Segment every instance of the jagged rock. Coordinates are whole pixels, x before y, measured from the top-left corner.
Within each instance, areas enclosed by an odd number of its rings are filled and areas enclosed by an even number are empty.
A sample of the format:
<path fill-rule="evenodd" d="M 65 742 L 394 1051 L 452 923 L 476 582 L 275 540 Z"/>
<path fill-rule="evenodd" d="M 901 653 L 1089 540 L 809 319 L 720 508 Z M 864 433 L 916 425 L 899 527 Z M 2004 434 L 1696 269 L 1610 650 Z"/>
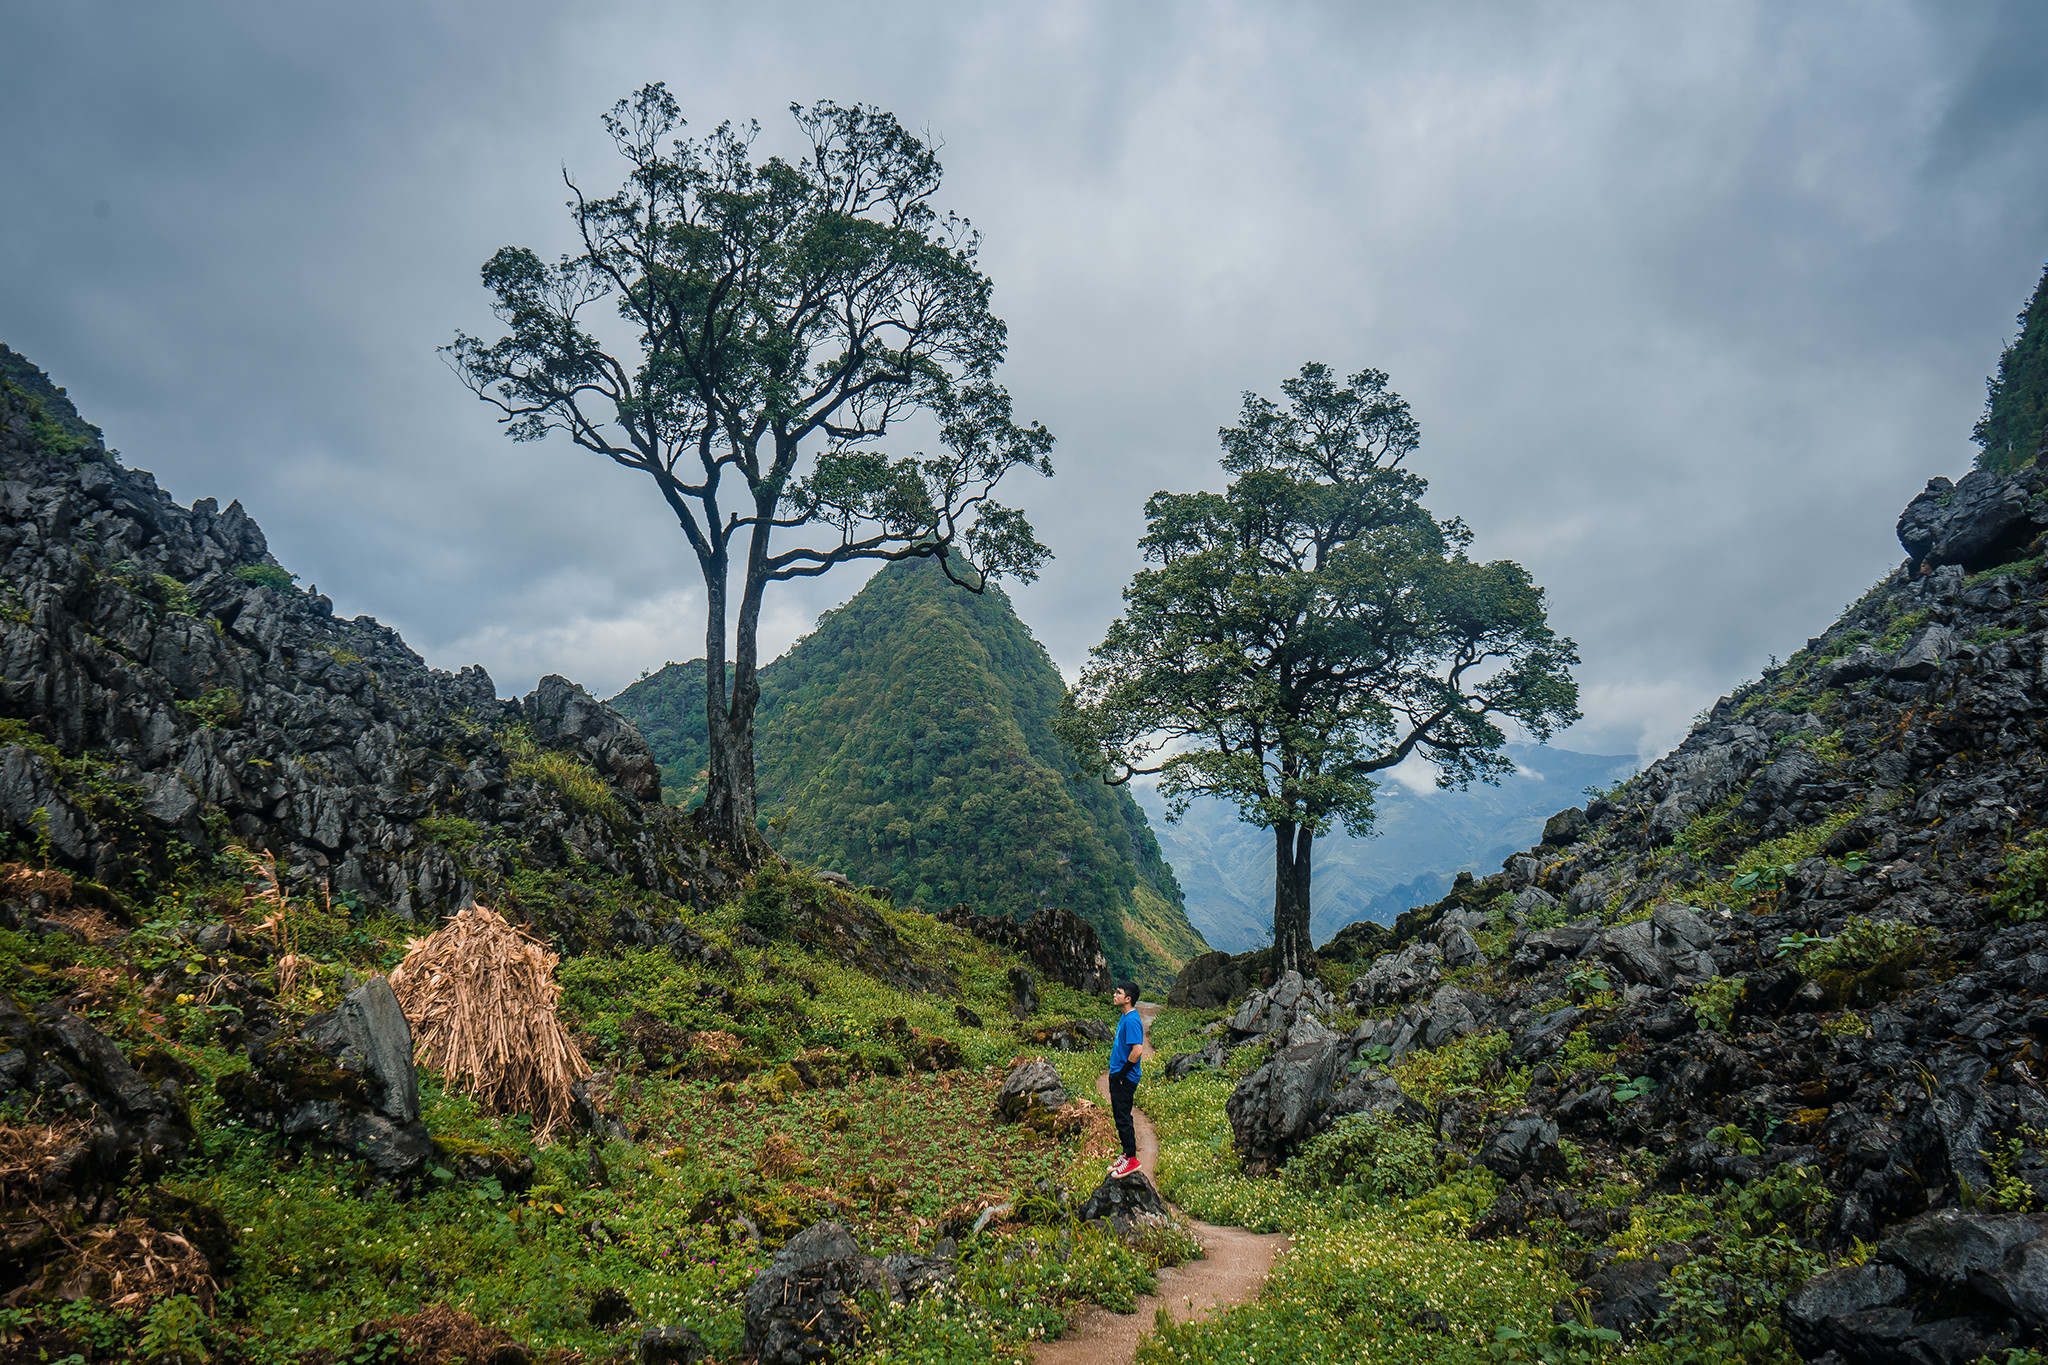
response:
<path fill-rule="evenodd" d="M 1022 1023 L 1038 1010 L 1039 1000 L 1035 978 L 1028 969 L 1021 967 L 1011 967 L 1006 977 L 1010 988 L 1011 1012 L 1014 1018 Z"/>
<path fill-rule="evenodd" d="M 1898 655 L 1888 670 L 1888 676 L 1896 680 L 1918 682 L 1930 679 L 1955 652 L 1958 642 L 1953 630 L 1941 625 L 1930 625 L 1916 634 Z"/>
<path fill-rule="evenodd" d="M 1057 1073 L 1050 1063 L 1040 1057 L 1017 1063 L 1006 1076 L 998 1090 L 995 1103 L 998 1115 L 1006 1122 L 1021 1122 L 1035 1111 L 1056 1110 L 1067 1104 L 1069 1098 Z"/>
<path fill-rule="evenodd" d="M 1376 1068 L 1369 1068 L 1354 1076 L 1333 1095 L 1325 1110 L 1325 1116 L 1332 1121 L 1340 1117 L 1378 1113 L 1387 1113 L 1404 1122 L 1421 1123 L 1428 1120 L 1428 1111 L 1406 1094 L 1390 1074 Z"/>
<path fill-rule="evenodd" d="M 1529 1116 L 1509 1120 L 1482 1148 L 1479 1158 L 1482 1163 L 1505 1179 L 1514 1180 L 1526 1174 L 1541 1176 L 1563 1173 L 1563 1159 L 1558 1147 L 1559 1129 L 1555 1121 Z"/>
<path fill-rule="evenodd" d="M 1182 968 L 1169 992 L 1166 1003 L 1171 1008 L 1209 1009 L 1220 1008 L 1250 987 L 1251 979 L 1227 952 L 1213 951 L 1196 956 Z"/>
<path fill-rule="evenodd" d="M 1410 944 L 1397 952 L 1382 956 L 1364 973 L 1352 981 L 1345 994 L 1345 1003 L 1349 1008 L 1364 1009 L 1389 1004 L 1403 1003 L 1435 987 L 1443 970 L 1444 952 L 1435 942 L 1422 941 Z"/>
<path fill-rule="evenodd" d="M 369 1102 L 378 1112 L 401 1126 L 419 1121 L 420 1112 L 413 1044 L 408 1022 L 386 978 L 377 975 L 348 995 L 339 1008 L 311 1019 L 302 1034 L 342 1070 L 366 1076 Z"/>
<path fill-rule="evenodd" d="M 1519 1061 L 1529 1062 L 1540 1061 L 1561 1046 L 1584 1016 L 1584 1010 L 1566 1005 L 1537 1017 L 1512 1036 L 1512 1056 Z"/>
<path fill-rule="evenodd" d="M 924 1256 L 908 1253 L 896 1253 L 884 1258 L 882 1263 L 892 1294 L 900 1302 L 909 1302 L 935 1289 L 951 1284 L 957 1277 L 957 1265 L 951 1257 L 938 1255 Z"/>
<path fill-rule="evenodd" d="M 1094 928 L 1074 912 L 1061 906 L 1042 909 L 1021 925 L 1006 918 L 980 915 L 964 904 L 955 904 L 939 914 L 939 920 L 961 927 L 985 941 L 1000 945 L 1029 959 L 1046 977 L 1087 993 L 1108 996 L 1114 989 L 1109 967 Z"/>
<path fill-rule="evenodd" d="M 1633 1341 L 1646 1333 L 1671 1306 L 1667 1291 L 1671 1270 L 1687 1257 L 1682 1248 L 1666 1247 L 1657 1255 L 1610 1262 L 1585 1279 L 1589 1314 L 1595 1326 L 1619 1332 L 1624 1341 Z M 1575 1311 L 1565 1306 L 1559 1320 L 1564 1320 Z"/>
<path fill-rule="evenodd" d="M 448 849 L 414 832 L 426 815 L 466 819 L 538 871 L 585 865 L 651 893 L 704 906 L 725 899 L 729 878 L 682 811 L 627 798 L 659 794 L 642 745 L 609 711 L 558 679 L 536 691 L 532 718 L 500 698 L 484 670 L 434 671 L 393 632 L 369 618 L 335 619 L 329 599 L 294 588 L 240 504 L 178 506 L 146 472 L 124 468 L 102 447 L 60 451 L 41 444 L 12 391 L 0 395 L 0 565 L 18 611 L 0 619 L 0 715 L 22 723 L 70 759 L 88 755 L 100 803 L 26 744 L 0 745 L 0 830 L 25 839 L 42 823 L 58 860 L 101 885 L 132 885 L 136 870 L 164 866 L 173 839 L 209 855 L 224 832 L 247 847 L 269 850 L 292 881 L 317 884 L 366 911 L 430 919 L 496 893 L 513 868 L 497 853 L 460 864 Z M 533 774 L 517 775 L 497 731 L 508 720 L 525 720 L 547 743 L 582 747 L 619 798 L 616 809 L 585 809 Z M 572 919 L 542 926 L 565 952 L 580 951 L 584 926 Z M 61 397 L 31 365 L 9 365 L 48 404 Z"/>
<path fill-rule="evenodd" d="M 1453 970 L 1467 966 L 1486 962 L 1485 956 L 1468 930 L 1461 926 L 1451 928 L 1443 937 L 1441 942 L 1444 965 Z"/>
<path fill-rule="evenodd" d="M 1923 570 L 1953 564 L 1970 573 L 2018 558 L 2026 546 L 2048 521 L 2036 502 L 2044 482 L 2040 470 L 2028 468 L 2006 477 L 1978 469 L 1954 484 L 1940 477 L 1930 480 L 1925 490 L 1911 501 L 1898 520 L 1897 532 L 1900 543 Z"/>
<path fill-rule="evenodd" d="M 26 1010 L 12 994 L 0 992 L 0 1093 L 22 1092 L 29 1101 L 54 1113 L 69 1113 L 90 1122 L 89 1136 L 42 1171 L 32 1187 L 40 1197 L 53 1199 L 64 1194 L 87 1196 L 132 1174 L 153 1181 L 185 1156 L 194 1137 L 178 1084 L 168 1081 L 154 1087 L 138 1073 L 118 1046 L 88 1022 L 50 1003 Z"/>
<path fill-rule="evenodd" d="M 1894 656 L 1885 653 L 1867 644 L 1861 644 L 1829 664 L 1823 676 L 1825 687 L 1838 688 L 1885 675 L 1891 668 Z"/>
<path fill-rule="evenodd" d="M 1510 922 L 1520 925 L 1533 915 L 1550 911 L 1559 904 L 1557 897 L 1537 886 L 1525 885 L 1507 907 L 1505 913 Z M 1526 858 L 1527 862 L 1534 864 L 1534 858 Z"/>
<path fill-rule="evenodd" d="M 1150 1220 L 1156 1223 L 1171 1223 L 1171 1213 L 1148 1178 L 1141 1173 L 1119 1178 L 1105 1178 L 1082 1205 L 1078 1215 L 1081 1221 L 1106 1220 L 1118 1235 L 1123 1236 Z"/>
<path fill-rule="evenodd" d="M 635 1344 L 634 1358 L 637 1365 L 697 1365 L 710 1358 L 709 1348 L 698 1333 L 688 1327 L 663 1327 L 649 1328 L 641 1334 Z"/>
<path fill-rule="evenodd" d="M 1163 1076 L 1170 1081 L 1181 1079 L 1197 1070 L 1221 1066 L 1227 1055 L 1228 1050 L 1220 1040 L 1199 1051 L 1178 1054 L 1167 1061 L 1163 1069 Z"/>
<path fill-rule="evenodd" d="M 1543 829 L 1542 844 L 1552 847 L 1567 847 L 1583 837 L 1589 827 L 1585 811 L 1578 807 L 1573 807 L 1550 816 Z"/>
<path fill-rule="evenodd" d="M 856 1345 L 864 1333 L 864 1318 L 856 1296 L 859 1292 L 886 1293 L 881 1262 L 862 1253 L 842 1224 L 821 1221 L 790 1239 L 748 1288 L 744 1297 L 745 1349 L 763 1365 L 808 1365 Z"/>
<path fill-rule="evenodd" d="M 1237 1148 L 1245 1155 L 1247 1173 L 1258 1174 L 1270 1170 L 1303 1140 L 1313 1135 L 1326 1116 L 1328 1103 L 1338 1077 L 1344 1073 L 1351 1047 L 1342 1040 L 1285 1048 L 1240 1082 L 1225 1104 Z"/>
<path fill-rule="evenodd" d="M 2048 1216 L 1977 1214 L 1955 1209 L 1931 1211 L 1891 1231 L 1879 1246 L 1873 1259 L 1902 1271 L 1913 1280 L 1950 1291 L 1968 1286 L 1977 1276 L 2003 1266 L 2009 1254 L 2048 1232 Z"/>
<path fill-rule="evenodd" d="M 595 699 L 576 684 L 557 675 L 547 675 L 521 705 L 534 741 L 547 748 L 571 743 L 623 791 L 644 803 L 660 801 L 659 768 L 635 726 L 611 707 Z"/>
<path fill-rule="evenodd" d="M 1325 1018 L 1334 1011 L 1334 1003 L 1319 982 L 1304 979 L 1299 971 L 1289 971 L 1268 990 L 1254 993 L 1246 999 L 1229 1022 L 1229 1030 L 1234 1037 L 1270 1036 L 1283 1047 L 1298 1018 Z"/>
<path fill-rule="evenodd" d="M 1810 1279 L 1786 1300 L 1782 1316 L 1788 1334 L 1803 1354 L 1811 1358 L 1840 1345 L 1843 1338 L 1855 1335 L 1855 1327 L 1834 1320 L 1891 1307 L 1906 1298 L 1908 1278 L 1892 1265 L 1866 1264 L 1828 1270 Z"/>

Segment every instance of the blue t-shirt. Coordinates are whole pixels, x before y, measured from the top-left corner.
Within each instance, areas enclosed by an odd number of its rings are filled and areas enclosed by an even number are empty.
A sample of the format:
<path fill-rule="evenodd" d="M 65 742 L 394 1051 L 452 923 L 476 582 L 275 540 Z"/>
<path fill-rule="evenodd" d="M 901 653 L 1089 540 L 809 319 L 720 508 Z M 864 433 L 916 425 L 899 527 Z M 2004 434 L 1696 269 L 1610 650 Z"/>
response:
<path fill-rule="evenodd" d="M 1143 1018 L 1137 1009 L 1132 1009 L 1121 1016 L 1113 1042 L 1110 1057 L 1112 1075 L 1135 1084 L 1142 1079 L 1142 1062 L 1130 1060 L 1130 1049 L 1145 1042 Z M 1123 1070 L 1126 1061 L 1130 1062 L 1128 1071 Z"/>

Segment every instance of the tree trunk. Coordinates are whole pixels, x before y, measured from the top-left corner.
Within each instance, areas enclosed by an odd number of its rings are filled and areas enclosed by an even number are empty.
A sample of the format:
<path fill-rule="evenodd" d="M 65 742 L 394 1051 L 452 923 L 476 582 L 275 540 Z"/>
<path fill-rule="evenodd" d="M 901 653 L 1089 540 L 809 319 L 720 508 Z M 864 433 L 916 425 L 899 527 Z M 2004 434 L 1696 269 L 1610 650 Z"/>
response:
<path fill-rule="evenodd" d="M 745 866 L 753 867 L 762 841 L 756 823 L 756 793 L 753 754 L 753 728 L 759 692 L 754 645 L 748 626 L 758 624 L 743 612 L 730 693 L 728 687 L 725 647 L 727 597 L 726 570 L 728 563 L 721 554 L 714 565 L 706 565 L 707 607 L 705 710 L 708 757 L 705 799 L 699 817 L 705 836 Z"/>
<path fill-rule="evenodd" d="M 1309 974 L 1313 961 L 1310 915 L 1311 854 L 1314 835 L 1308 825 L 1282 821 L 1275 824 L 1274 968 L 1277 975 L 1293 970 Z"/>

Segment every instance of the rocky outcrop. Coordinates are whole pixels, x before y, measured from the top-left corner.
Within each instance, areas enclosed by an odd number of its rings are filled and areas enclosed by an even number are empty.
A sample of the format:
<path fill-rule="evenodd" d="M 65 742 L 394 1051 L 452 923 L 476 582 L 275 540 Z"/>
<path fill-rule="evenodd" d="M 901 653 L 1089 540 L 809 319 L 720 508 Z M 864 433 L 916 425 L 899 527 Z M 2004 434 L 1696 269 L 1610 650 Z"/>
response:
<path fill-rule="evenodd" d="M 997 1114 L 1005 1122 L 1024 1122 L 1035 1114 L 1048 1113 L 1066 1105 L 1069 1098 L 1057 1073 L 1050 1063 L 1040 1057 L 1015 1063 L 998 1089 L 995 1104 Z"/>
<path fill-rule="evenodd" d="M 0 1098 L 29 1103 L 58 1120 L 52 1134 L 64 1139 L 26 1189 L 13 1191 L 43 1200 L 82 1202 L 89 1211 L 129 1175 L 153 1181 L 186 1154 L 193 1137 L 182 1085 L 168 1058 L 155 1059 L 165 1072 L 156 1080 L 144 1076 L 114 1042 L 77 1015 L 52 1005 L 28 1007 L 11 995 L 0 991 Z"/>
<path fill-rule="evenodd" d="M 1334 1011 L 1335 1003 L 1318 981 L 1305 980 L 1299 972 L 1289 971 L 1268 990 L 1255 992 L 1247 997 L 1226 1025 L 1233 1040 L 1270 1039 L 1276 1047 L 1324 1040 L 1334 1037 L 1324 1022 Z"/>
<path fill-rule="evenodd" d="M 1172 1213 L 1149 1179 L 1141 1173 L 1122 1177 L 1106 1177 L 1081 1206 L 1077 1217 L 1083 1222 L 1102 1220 L 1120 1237 L 1128 1238 L 1148 1228 L 1172 1226 Z"/>
<path fill-rule="evenodd" d="M 1168 1008 L 1219 1009 L 1247 991 L 1252 984 L 1250 976 L 1230 953 L 1213 951 L 1193 957 L 1179 972 L 1166 1000 Z"/>
<path fill-rule="evenodd" d="M 1551 820 L 1542 843 L 1435 904 L 1401 916 L 1346 1001 L 1379 1012 L 1337 1047 L 1279 1051 L 1233 1097 L 1234 1132 L 1249 1164 L 1274 1162 L 1331 1120 L 1342 1069 L 1498 1032 L 1486 1076 L 1527 1069 L 1520 1109 L 1486 1114 L 1447 1096 L 1431 1116 L 1442 1154 L 1487 1165 L 1511 1185 L 1475 1237 L 1552 1217 L 1579 1231 L 1562 1155 L 1569 1140 L 1587 1161 L 1654 1156 L 1659 1190 L 1715 1191 L 1797 1168 L 1825 1185 L 1824 1211 L 1794 1231 L 1815 1251 L 1879 1245 L 1871 1265 L 1830 1270 L 1786 1304 L 1786 1327 L 1806 1354 L 1849 1362 L 1960 1360 L 2048 1340 L 2048 1254 L 2032 1215 L 1992 1211 L 2048 1203 L 2048 1103 L 2041 1051 L 2048 1024 L 2048 874 L 2036 865 L 2048 803 L 2048 576 L 2041 559 L 2048 476 L 2034 470 L 1931 484 L 1899 521 L 1908 560 L 1795 655 L 1712 707 L 1677 748 L 1616 791 Z M 1585 1295 L 1596 1323 L 1636 1331 L 1655 1318 L 1674 1255 L 1587 1266 Z M 1455 955 L 1476 966 L 1470 990 L 1443 983 Z"/>
<path fill-rule="evenodd" d="M 789 1240 L 748 1288 L 744 1301 L 746 1353 L 765 1365 L 806 1365 L 853 1348 L 865 1333 L 864 1314 L 856 1296 L 862 1293 L 880 1295 L 886 1292 L 882 1262 L 861 1253 L 853 1238 L 841 1224 L 828 1221 L 815 1224 Z"/>
<path fill-rule="evenodd" d="M 16 725 L 0 748 L 0 828 L 24 838 L 47 836 L 53 858 L 108 887 L 168 866 L 172 839 L 205 852 L 228 840 L 272 852 L 294 886 L 308 883 L 355 906 L 431 920 L 496 892 L 519 862 L 546 870 L 580 863 L 682 902 L 716 892 L 728 877 L 678 812 L 658 805 L 658 779 L 638 734 L 616 713 L 563 679 L 549 678 L 523 703 L 500 700 L 483 669 L 431 670 L 396 634 L 368 617 L 337 620 L 327 598 L 295 586 L 242 506 L 202 499 L 186 508 L 98 445 L 55 449 L 30 421 L 18 376 L 0 400 L 0 717 Z M 570 951 L 590 929 L 568 916 L 549 927 Z M 586 769 L 590 782 L 565 782 L 551 751 Z M 425 818 L 459 822 L 454 840 L 422 828 Z M 64 764 L 83 756 L 94 766 L 90 785 Z M 46 409 L 56 392 L 36 375 Z"/>
<path fill-rule="evenodd" d="M 357 1156 L 382 1178 L 407 1181 L 420 1174 L 435 1148 L 421 1117 L 410 1029 L 387 980 L 378 976 L 349 994 L 338 1009 L 311 1018 L 296 1037 L 279 1040 L 256 1052 L 254 1070 L 218 1081 L 216 1089 L 244 1119 L 294 1140 L 325 1145 Z"/>
<path fill-rule="evenodd" d="M 1114 988 L 1108 963 L 1094 928 L 1074 912 L 1063 907 L 1044 907 L 1022 924 L 997 916 L 982 916 L 965 904 L 955 904 L 938 915 L 939 920 L 967 930 L 978 938 L 1013 951 L 1028 959 L 1046 978 L 1091 994 L 1109 996 Z"/>

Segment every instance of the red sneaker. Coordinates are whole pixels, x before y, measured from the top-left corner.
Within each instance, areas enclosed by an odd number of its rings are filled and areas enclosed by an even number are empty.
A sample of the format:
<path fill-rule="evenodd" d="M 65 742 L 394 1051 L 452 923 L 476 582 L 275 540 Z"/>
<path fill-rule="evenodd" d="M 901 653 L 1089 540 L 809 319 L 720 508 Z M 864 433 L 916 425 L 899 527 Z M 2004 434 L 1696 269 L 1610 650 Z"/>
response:
<path fill-rule="evenodd" d="M 1136 1157 L 1125 1157 L 1110 1168 L 1109 1175 L 1113 1178 L 1121 1179 L 1138 1173 L 1141 1169 L 1141 1164 Z"/>

